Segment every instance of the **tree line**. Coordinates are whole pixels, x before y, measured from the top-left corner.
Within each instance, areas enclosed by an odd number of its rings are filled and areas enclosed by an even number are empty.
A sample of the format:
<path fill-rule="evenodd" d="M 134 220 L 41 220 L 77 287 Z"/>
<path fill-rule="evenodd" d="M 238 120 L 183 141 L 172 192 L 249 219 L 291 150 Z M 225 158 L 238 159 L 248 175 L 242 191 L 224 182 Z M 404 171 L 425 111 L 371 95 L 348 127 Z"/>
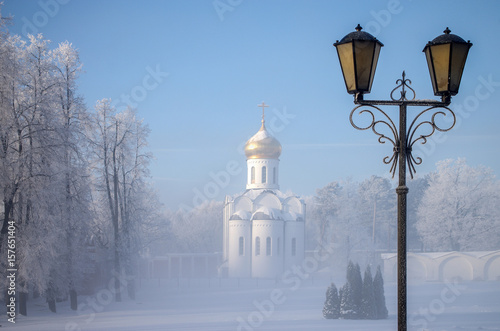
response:
<path fill-rule="evenodd" d="M 76 310 L 78 294 L 84 291 L 91 291 L 110 280 L 113 273 L 127 278 L 127 295 L 132 298 L 135 294 L 134 281 L 137 259 L 142 249 L 159 236 L 159 203 L 148 181 L 148 169 L 151 156 L 147 151 L 148 128 L 130 107 L 119 112 L 108 99 L 99 100 L 93 109 L 88 110 L 78 90 L 78 79 L 82 69 L 78 51 L 72 44 L 66 41 L 54 47 L 40 34 L 24 40 L 19 35 L 11 35 L 5 27 L 6 18 L 2 18 L 0 36 L 0 213 L 2 223 L 0 233 L 0 277 L 5 280 L 7 269 L 15 270 L 19 313 L 26 315 L 28 294 L 45 297 L 51 310 L 56 312 L 56 301 L 68 299 L 72 309 Z M 122 290 L 119 277 L 115 277 L 114 294 L 116 302 L 122 300 Z M 0 282 L 1 296 L 6 297 L 6 282 Z M 8 252 L 15 258 L 7 261 Z M 90 285 L 90 279 L 101 281 Z"/>
<path fill-rule="evenodd" d="M 500 249 L 500 182 L 489 168 L 482 166 L 469 166 L 464 158 L 443 160 L 437 163 L 436 170 L 422 177 L 408 181 L 407 243 L 409 251 L 479 251 Z M 308 199 L 307 229 L 310 249 L 317 241 L 325 243 L 334 242 L 337 250 L 336 260 L 342 256 L 343 266 L 352 258 L 355 252 L 388 252 L 396 250 L 397 231 L 396 214 L 396 193 L 390 179 L 376 176 L 358 183 L 349 180 L 333 182 L 318 190 L 315 196 Z"/>

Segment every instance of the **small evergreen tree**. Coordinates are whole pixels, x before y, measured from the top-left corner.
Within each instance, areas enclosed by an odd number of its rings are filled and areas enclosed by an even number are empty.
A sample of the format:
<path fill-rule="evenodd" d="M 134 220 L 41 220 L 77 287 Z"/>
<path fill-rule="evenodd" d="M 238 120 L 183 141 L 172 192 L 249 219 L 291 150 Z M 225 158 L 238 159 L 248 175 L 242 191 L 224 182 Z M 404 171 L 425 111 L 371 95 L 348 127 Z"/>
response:
<path fill-rule="evenodd" d="M 376 319 L 377 315 L 377 311 L 374 293 L 373 281 L 370 266 L 367 266 L 364 275 L 362 293 L 362 300 L 360 312 L 360 317 L 364 319 Z"/>
<path fill-rule="evenodd" d="M 386 307 L 385 297 L 384 290 L 384 283 L 380 267 L 378 265 L 376 274 L 373 281 L 373 288 L 374 296 L 376 311 L 376 319 L 384 319 L 388 317 L 388 311 Z"/>
<path fill-rule="evenodd" d="M 338 319 L 340 316 L 340 302 L 337 289 L 334 283 L 332 283 L 328 288 L 326 294 L 326 299 L 323 310 L 323 314 L 324 318 L 329 319 Z"/>
<path fill-rule="evenodd" d="M 355 266 L 354 281 L 352 285 L 354 300 L 355 304 L 358 309 L 358 313 L 359 313 L 361 305 L 362 299 L 362 295 L 363 281 L 361 276 L 360 267 L 358 263 L 357 262 Z"/>
<path fill-rule="evenodd" d="M 361 305 L 362 297 L 362 291 L 363 283 L 360 270 L 359 264 L 355 264 L 351 261 L 349 261 L 346 274 L 347 284 L 349 282 L 352 293 L 352 298 L 355 312 L 359 315 Z"/>
<path fill-rule="evenodd" d="M 354 302 L 353 291 L 351 286 L 349 282 L 346 282 L 342 289 L 342 300 L 340 304 L 340 318 L 345 319 L 357 319 L 358 317 L 358 313 Z"/>

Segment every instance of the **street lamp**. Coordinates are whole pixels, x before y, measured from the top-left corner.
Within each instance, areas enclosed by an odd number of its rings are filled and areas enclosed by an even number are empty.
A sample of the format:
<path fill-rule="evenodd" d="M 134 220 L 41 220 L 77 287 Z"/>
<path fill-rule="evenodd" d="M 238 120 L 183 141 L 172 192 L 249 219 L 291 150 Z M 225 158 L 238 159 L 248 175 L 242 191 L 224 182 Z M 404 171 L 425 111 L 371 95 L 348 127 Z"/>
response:
<path fill-rule="evenodd" d="M 336 46 L 346 86 L 348 93 L 352 94 L 361 95 L 364 93 L 370 93 L 381 47 L 384 45 L 370 34 L 363 31 L 359 23 L 355 32 L 350 33 L 344 37 L 341 41 L 334 44 Z"/>
<path fill-rule="evenodd" d="M 404 70 L 401 78 L 396 81 L 397 86 L 390 92 L 390 100 L 364 100 L 364 94 L 370 93 L 382 43 L 370 34 L 363 31 L 359 23 L 355 30 L 335 43 L 348 94 L 354 94 L 354 102 L 357 106 L 351 111 L 350 118 L 351 125 L 358 130 L 371 129 L 378 137 L 380 143 L 390 142 L 393 146 L 393 154 L 384 158 L 383 163 L 391 165 L 390 171 L 393 177 L 398 167 L 399 184 L 396 190 L 398 198 L 398 249 L 398 330 L 402 331 L 407 329 L 407 314 L 406 303 L 407 299 L 406 254 L 406 217 L 407 207 L 406 164 L 412 179 L 415 172 L 415 166 L 422 163 L 422 158 L 412 156 L 412 149 L 416 141 L 425 144 L 427 140 L 436 130 L 443 132 L 451 130 L 455 124 L 456 118 L 452 110 L 448 108 L 452 96 L 457 95 L 469 48 L 473 45 L 454 34 L 447 28 L 444 33 L 428 43 L 424 49 L 435 96 L 441 96 L 441 101 L 416 99 L 415 91 L 410 87 L 411 81 L 407 79 Z M 399 106 L 399 126 L 397 127 L 389 116 L 377 105 L 388 105 Z M 417 113 L 407 129 L 407 106 L 428 107 Z M 354 114 L 368 116 L 369 124 L 359 126 L 354 123 Z M 435 123 L 438 117 L 444 118 L 450 114 L 451 120 L 445 126 Z M 409 91 L 413 94 L 411 100 L 406 96 Z M 400 97 L 395 96 L 396 91 L 400 91 Z"/>
<path fill-rule="evenodd" d="M 451 34 L 447 27 L 443 35 L 439 36 L 425 46 L 424 51 L 426 56 L 434 92 L 435 96 L 449 97 L 458 93 L 460 83 L 468 52 L 472 44 L 467 42 L 457 35 Z"/>

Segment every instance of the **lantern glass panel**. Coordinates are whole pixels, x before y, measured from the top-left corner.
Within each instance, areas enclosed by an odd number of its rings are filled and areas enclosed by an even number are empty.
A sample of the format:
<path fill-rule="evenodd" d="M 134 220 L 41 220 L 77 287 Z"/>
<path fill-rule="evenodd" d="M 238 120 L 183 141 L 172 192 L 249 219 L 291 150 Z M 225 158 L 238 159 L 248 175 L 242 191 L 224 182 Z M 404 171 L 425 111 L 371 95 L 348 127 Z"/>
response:
<path fill-rule="evenodd" d="M 434 72 L 434 69 L 432 61 L 432 57 L 430 52 L 430 47 L 426 47 L 424 51 L 425 51 L 426 58 L 432 84 L 433 90 L 435 94 L 437 93 L 436 80 Z"/>
<path fill-rule="evenodd" d="M 353 49 L 352 43 L 341 44 L 336 46 L 344 78 L 347 90 L 350 94 L 355 93 L 356 89 L 356 78 L 354 70 L 354 66 Z"/>
<path fill-rule="evenodd" d="M 376 43 L 375 46 L 373 61 L 372 66 L 370 80 L 368 90 L 371 91 L 371 88 L 375 74 L 376 69 L 378 61 L 379 54 L 381 49 L 381 45 L 378 43 Z"/>
<path fill-rule="evenodd" d="M 457 95 L 459 87 L 468 52 L 470 46 L 467 44 L 454 44 L 452 51 L 452 59 L 450 77 L 450 85 L 449 90 L 452 95 Z"/>
<path fill-rule="evenodd" d="M 435 86 L 436 88 L 435 93 L 442 93 L 448 91 L 449 84 L 449 70 L 450 52 L 451 44 L 443 44 L 439 45 L 434 45 L 430 47 L 431 57 L 432 55 L 433 68 L 435 79 Z"/>
<path fill-rule="evenodd" d="M 354 50 L 356 58 L 356 62 L 357 86 L 358 91 L 365 91 L 369 92 L 371 79 L 370 75 L 373 67 L 372 63 L 374 54 L 375 43 L 371 41 L 355 41 L 354 46 Z"/>

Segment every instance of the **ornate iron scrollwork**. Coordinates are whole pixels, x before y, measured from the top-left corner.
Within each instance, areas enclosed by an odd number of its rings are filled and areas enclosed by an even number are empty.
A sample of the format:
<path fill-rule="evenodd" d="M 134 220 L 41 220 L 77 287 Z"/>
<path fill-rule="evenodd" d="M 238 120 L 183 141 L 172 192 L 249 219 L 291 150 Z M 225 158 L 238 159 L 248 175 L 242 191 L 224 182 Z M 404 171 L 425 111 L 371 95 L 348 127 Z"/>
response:
<path fill-rule="evenodd" d="M 392 175 L 394 176 L 395 171 L 397 163 L 398 145 L 399 137 L 398 130 L 391 118 L 381 109 L 378 107 L 370 105 L 359 105 L 352 110 L 350 116 L 350 122 L 353 127 L 359 130 L 367 130 L 371 128 L 374 133 L 379 137 L 378 139 L 379 143 L 384 144 L 388 141 L 392 144 L 393 148 L 393 155 L 384 157 L 383 162 L 386 164 L 391 164 L 392 162 L 391 171 Z M 371 116 L 371 122 L 366 126 L 360 126 L 355 124 L 353 116 L 356 112 L 358 115 L 367 114 Z M 381 120 L 377 120 L 375 114 L 372 110 L 368 109 L 361 109 L 364 107 L 369 107 L 374 109 L 384 116 L 386 118 Z M 387 127 L 392 134 L 392 137 L 388 136 L 382 132 L 377 126 L 381 126 L 382 125 Z"/>
<path fill-rule="evenodd" d="M 428 138 L 434 134 L 436 130 L 442 132 L 450 131 L 454 126 L 456 122 L 456 117 L 453 111 L 449 108 L 445 106 L 434 106 L 424 110 L 417 115 L 409 126 L 407 136 L 407 156 L 408 168 L 412 179 L 415 172 L 415 165 L 420 165 L 422 162 L 422 158 L 412 156 L 412 149 L 416 142 L 421 141 L 421 144 L 426 144 Z M 436 124 L 436 116 L 440 115 L 441 116 L 446 117 L 448 112 L 452 117 L 451 125 L 443 127 Z M 425 126 L 430 127 L 431 131 L 427 134 L 420 134 L 417 138 L 416 134 L 418 130 Z M 427 113 L 432 113 L 431 117 L 430 120 L 424 120 L 418 123 L 420 117 Z M 432 114 L 435 109 L 436 111 Z"/>
<path fill-rule="evenodd" d="M 402 79 L 400 79 L 396 80 L 396 84 L 398 84 L 391 92 L 390 94 L 391 100 L 396 101 L 414 101 L 416 97 L 416 94 L 414 90 L 410 87 L 411 81 L 411 80 L 406 78 L 406 75 L 404 70 L 402 74 Z M 408 88 L 413 94 L 413 98 L 409 100 L 406 96 L 406 88 Z M 393 93 L 400 89 L 401 87 L 400 95 L 401 95 L 399 99 L 394 98 Z"/>
<path fill-rule="evenodd" d="M 364 101 L 353 109 L 350 114 L 350 122 L 353 127 L 359 130 L 366 130 L 371 129 L 379 137 L 378 141 L 383 144 L 389 141 L 393 146 L 393 154 L 385 157 L 382 161 L 386 164 L 391 164 L 390 172 L 394 178 L 398 162 L 400 135 L 398 128 L 388 114 L 375 105 L 379 104 L 384 105 L 395 105 L 404 106 L 406 112 L 406 104 L 410 104 L 414 106 L 430 106 L 416 115 L 408 128 L 406 133 L 405 154 L 409 172 L 412 179 L 416 171 L 415 166 L 422 164 L 422 158 L 413 156 L 412 152 L 414 145 L 418 142 L 425 145 L 430 137 L 437 131 L 444 132 L 451 130 L 454 126 L 456 122 L 456 117 L 452 110 L 446 106 L 446 104 L 428 100 L 416 100 L 416 93 L 410 86 L 411 80 L 407 79 L 404 70 L 401 78 L 396 81 L 397 86 L 391 91 L 390 96 L 392 101 Z M 369 115 L 369 124 L 364 126 L 355 124 L 354 115 L 356 114 L 360 116 L 364 115 Z M 444 126 L 435 123 L 438 116 L 446 117 L 449 113 L 452 118 L 451 124 Z M 413 93 L 413 98 L 407 99 L 407 88 Z M 400 98 L 396 99 L 393 94 L 397 91 L 400 91 Z M 429 132 L 420 134 L 416 131 L 424 130 L 429 127 Z M 382 133 L 384 127 L 389 129 L 390 135 Z M 430 115 L 430 118 L 424 119 L 424 115 Z"/>

